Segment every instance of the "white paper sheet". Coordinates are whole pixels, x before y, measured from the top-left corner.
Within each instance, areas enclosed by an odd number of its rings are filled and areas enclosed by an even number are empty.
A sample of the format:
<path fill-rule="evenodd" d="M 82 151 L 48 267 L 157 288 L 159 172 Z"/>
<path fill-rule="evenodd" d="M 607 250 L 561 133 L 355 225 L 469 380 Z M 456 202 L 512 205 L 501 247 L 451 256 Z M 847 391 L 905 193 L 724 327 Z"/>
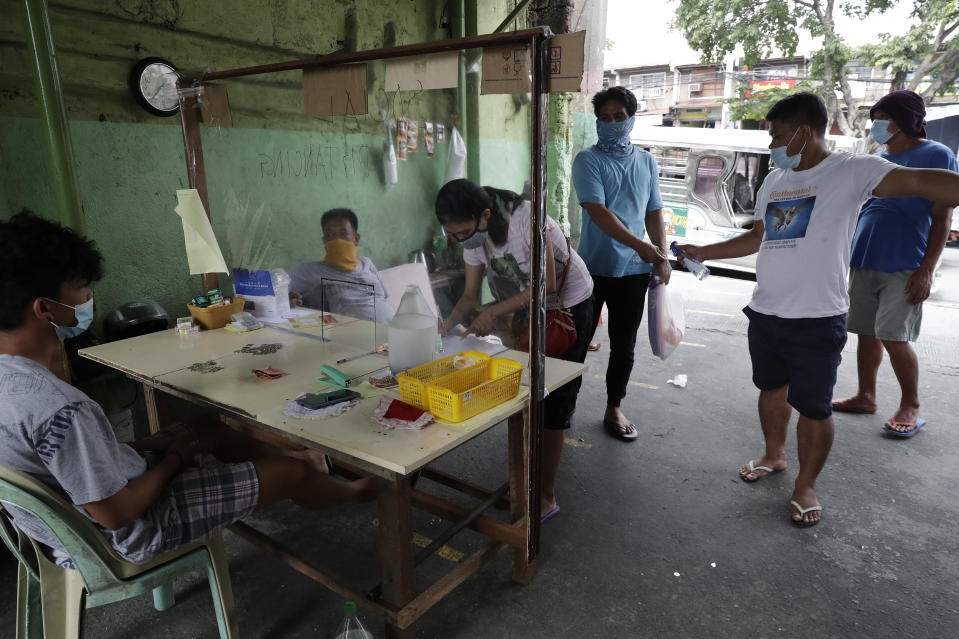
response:
<path fill-rule="evenodd" d="M 186 251 L 191 274 L 218 273 L 229 273 L 217 241 L 198 193 L 195 189 L 177 190 L 178 204 L 174 211 L 181 217 L 183 227 Z"/>

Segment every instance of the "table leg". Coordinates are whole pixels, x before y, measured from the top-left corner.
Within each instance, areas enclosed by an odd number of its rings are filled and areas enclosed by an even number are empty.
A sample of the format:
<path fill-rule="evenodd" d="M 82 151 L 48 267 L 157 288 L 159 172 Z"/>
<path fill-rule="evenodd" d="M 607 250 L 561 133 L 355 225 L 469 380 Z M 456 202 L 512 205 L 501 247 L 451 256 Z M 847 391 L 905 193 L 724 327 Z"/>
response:
<path fill-rule="evenodd" d="M 524 412 L 510 416 L 508 424 L 510 500 L 511 522 L 524 521 L 528 540 L 529 529 L 527 517 L 529 488 L 528 445 L 529 438 L 528 423 Z M 528 543 L 521 549 L 513 549 L 513 580 L 522 584 L 527 584 L 533 579 L 533 563 L 529 558 Z"/>
<path fill-rule="evenodd" d="M 397 476 L 394 480 L 380 478 L 378 501 L 382 598 L 386 604 L 398 608 L 402 608 L 415 598 L 412 532 L 411 477 Z M 413 639 L 416 633 L 413 626 L 403 629 L 385 622 L 385 636 L 389 639 Z"/>
<path fill-rule="evenodd" d="M 166 399 L 163 393 L 152 386 L 143 383 L 144 394 L 150 432 L 154 434 L 169 424 Z"/>

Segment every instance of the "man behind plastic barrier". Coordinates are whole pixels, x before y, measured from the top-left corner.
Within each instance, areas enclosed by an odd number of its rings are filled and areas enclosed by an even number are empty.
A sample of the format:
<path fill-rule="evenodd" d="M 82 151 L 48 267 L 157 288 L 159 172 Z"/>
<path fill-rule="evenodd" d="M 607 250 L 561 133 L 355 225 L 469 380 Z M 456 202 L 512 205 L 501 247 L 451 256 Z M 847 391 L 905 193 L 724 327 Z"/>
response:
<path fill-rule="evenodd" d="M 610 355 L 606 373 L 607 405 L 603 419 L 605 427 L 610 434 L 623 440 L 636 440 L 637 428 L 623 412 L 620 405 L 625 396 L 633 365 L 637 331 L 642 319 L 646 293 L 652 272 L 664 285 L 668 283 L 671 270 L 666 255 L 666 240 L 656 162 L 648 152 L 634 147 L 629 140 L 638 104 L 635 96 L 625 87 L 612 87 L 595 94 L 593 101 L 598 138 L 597 144 L 578 153 L 572 166 L 572 176 L 578 200 L 584 211 L 580 243 L 578 250 L 592 277 L 594 285 L 594 316 L 592 328 L 594 333 L 603 305 L 607 305 Z M 648 232 L 649 242 L 643 239 Z"/>
<path fill-rule="evenodd" d="M 375 265 L 368 257 L 356 255 L 360 239 L 357 216 L 352 210 L 339 208 L 326 211 L 321 218 L 325 255 L 323 260 L 300 264 L 291 269 L 291 302 L 315 309 L 386 324 L 393 318 L 394 310 L 387 298 L 387 293 Z"/>
<path fill-rule="evenodd" d="M 884 350 L 888 353 L 901 390 L 899 407 L 882 428 L 894 437 L 912 437 L 926 422 L 919 417 L 918 358 L 911 344 L 919 336 L 923 302 L 929 296 L 936 267 L 948 238 L 952 215 L 952 207 L 920 197 L 872 198 L 862 207 L 852 249 L 849 283 L 850 306 L 847 329 L 859 335 L 857 350 L 858 389 L 853 397 L 833 402 L 833 411 L 873 414 L 877 411 L 876 381 Z M 922 98 L 912 91 L 902 90 L 885 95 L 869 110 L 872 120 L 871 137 L 886 148 L 879 156 L 905 167 L 958 170 L 955 154 L 939 142 L 925 139 L 925 106 Z"/>
<path fill-rule="evenodd" d="M 756 221 L 752 230 L 731 240 L 703 247 L 679 246 L 695 259 L 725 259 L 758 253 L 756 265 L 757 285 L 745 312 L 749 319 L 748 340 L 755 384 L 760 390 L 759 415 L 765 441 L 764 454 L 741 467 L 738 475 L 749 483 L 786 468 L 785 441 L 793 407 L 800 413 L 797 430 L 799 469 L 790 503 L 792 521 L 799 526 L 817 525 L 823 515 L 815 485 L 833 443 L 832 394 L 842 349 L 846 341 L 846 316 L 849 306 L 846 275 L 860 205 L 872 197 L 922 197 L 951 206 L 959 203 L 959 174 L 944 170 L 904 168 L 877 156 L 830 152 L 826 148 L 827 111 L 820 97 L 803 91 L 776 102 L 765 117 L 770 124 L 770 152 L 777 169 L 768 175 L 757 195 Z"/>

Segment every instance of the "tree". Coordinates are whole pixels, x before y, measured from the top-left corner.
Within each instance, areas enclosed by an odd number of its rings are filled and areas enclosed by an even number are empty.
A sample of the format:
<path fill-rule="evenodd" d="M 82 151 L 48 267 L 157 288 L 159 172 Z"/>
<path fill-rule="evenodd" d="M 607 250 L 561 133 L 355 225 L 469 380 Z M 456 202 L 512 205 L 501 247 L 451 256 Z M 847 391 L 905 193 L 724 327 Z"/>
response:
<path fill-rule="evenodd" d="M 959 0 L 915 0 L 912 16 L 920 21 L 904 35 L 895 37 L 888 34 L 880 34 L 879 43 L 863 46 L 856 53 L 856 57 L 867 63 L 891 68 L 893 75 L 892 90 L 906 88 L 917 90 L 927 77 L 932 79 L 920 92 L 928 105 L 935 94 L 957 83 L 959 75 Z M 914 71 L 912 78 L 907 82 L 908 71 Z"/>
<path fill-rule="evenodd" d="M 798 44 L 797 29 L 806 29 L 814 36 L 824 37 L 817 77 L 822 81 L 821 93 L 830 115 L 830 124 L 835 120 L 843 134 L 860 136 L 864 131 L 865 118 L 860 115 L 858 101 L 854 98 L 845 64 L 852 52 L 836 31 L 834 19 L 836 0 L 680 0 L 674 23 L 684 34 L 690 46 L 701 53 L 704 61 L 718 61 L 742 45 L 747 65 L 752 66 L 778 49 L 788 56 L 794 55 Z M 841 5 L 846 15 L 855 16 L 888 10 L 897 0 L 849 0 Z M 839 97 L 839 91 L 842 95 L 842 106 Z"/>
<path fill-rule="evenodd" d="M 757 91 L 752 87 L 746 84 L 740 84 L 736 86 L 737 97 L 721 100 L 730 105 L 730 116 L 732 120 L 763 120 L 765 115 L 774 104 L 781 99 L 796 92 L 812 90 L 812 84 L 808 81 L 801 81 L 792 88 L 770 87 Z"/>

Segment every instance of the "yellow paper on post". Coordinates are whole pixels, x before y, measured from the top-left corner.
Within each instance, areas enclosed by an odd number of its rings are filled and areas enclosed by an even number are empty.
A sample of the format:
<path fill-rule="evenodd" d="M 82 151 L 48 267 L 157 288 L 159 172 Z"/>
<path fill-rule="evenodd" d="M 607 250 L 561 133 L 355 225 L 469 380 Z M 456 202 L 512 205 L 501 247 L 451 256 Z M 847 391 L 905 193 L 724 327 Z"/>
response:
<path fill-rule="evenodd" d="M 201 200 L 196 189 L 177 190 L 178 204 L 174 211 L 181 217 L 183 227 L 186 251 L 191 274 L 218 273 L 229 273 L 220 249 Z"/>

